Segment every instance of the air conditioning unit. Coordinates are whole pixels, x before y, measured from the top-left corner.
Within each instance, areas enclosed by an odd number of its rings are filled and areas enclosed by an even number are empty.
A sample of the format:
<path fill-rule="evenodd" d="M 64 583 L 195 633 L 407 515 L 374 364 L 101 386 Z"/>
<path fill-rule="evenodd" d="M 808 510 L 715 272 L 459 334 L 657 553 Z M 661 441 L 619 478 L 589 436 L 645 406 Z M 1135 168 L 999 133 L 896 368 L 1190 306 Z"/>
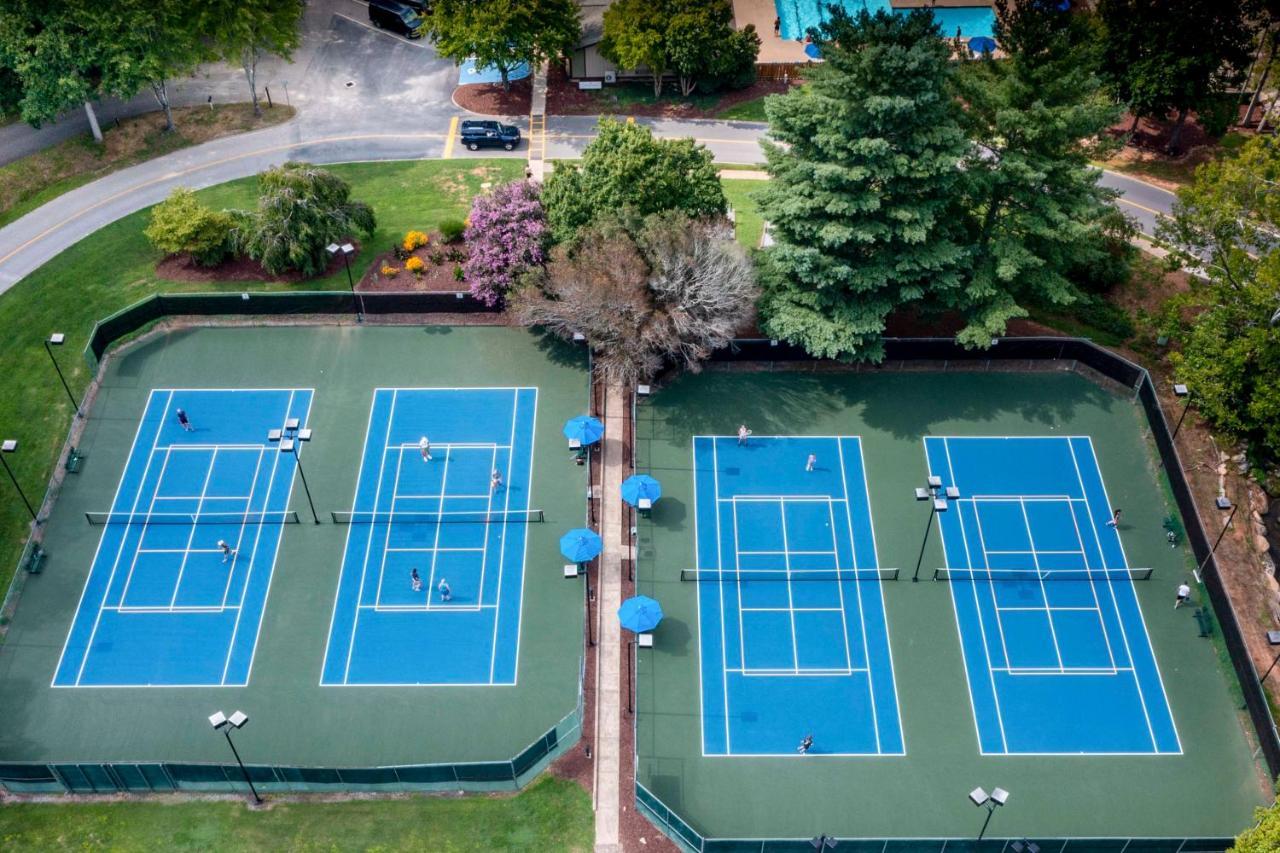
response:
<path fill-rule="evenodd" d="M 604 75 L 604 82 L 607 84 L 617 84 L 617 76 L 616 72 L 611 71 L 607 71 Z"/>

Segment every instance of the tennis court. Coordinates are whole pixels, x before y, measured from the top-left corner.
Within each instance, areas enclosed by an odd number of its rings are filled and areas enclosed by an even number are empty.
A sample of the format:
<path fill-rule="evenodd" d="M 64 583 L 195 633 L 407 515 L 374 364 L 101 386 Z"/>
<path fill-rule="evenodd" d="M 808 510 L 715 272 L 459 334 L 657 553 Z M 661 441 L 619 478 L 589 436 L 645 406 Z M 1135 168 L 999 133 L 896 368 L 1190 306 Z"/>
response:
<path fill-rule="evenodd" d="M 926 437 L 929 471 L 960 492 L 939 518 L 947 565 L 938 576 L 949 578 L 981 749 L 984 754 L 1178 754 L 1182 750 L 1132 580 L 1148 573 L 1131 571 L 1116 527 L 1091 440 L 1087 437 Z"/>
<path fill-rule="evenodd" d="M 385 389 L 374 392 L 352 511 L 333 518 L 349 526 L 321 681 L 322 685 L 486 685 L 515 683 L 528 522 L 541 516 L 530 508 L 530 490 L 537 388 Z"/>
<path fill-rule="evenodd" d="M 52 683 L 56 687 L 194 686 L 245 685 L 248 681 L 284 523 L 295 518 L 287 510 L 297 460 L 268 441 L 269 430 L 295 431 L 306 426 L 313 391 L 297 388 L 246 390 L 161 389 L 151 391 L 109 512 L 91 514 L 88 520 L 105 526 Z M 181 407 L 190 415 L 190 430 L 180 425 L 174 413 Z"/>
<path fill-rule="evenodd" d="M 743 443 L 737 437 L 696 436 L 693 441 L 696 505 L 697 567 L 684 576 L 697 582 L 700 650 L 703 755 L 799 756 L 797 745 L 808 735 L 814 739 L 808 755 L 901 755 L 904 750 L 860 441 L 857 437 L 752 436 Z"/>

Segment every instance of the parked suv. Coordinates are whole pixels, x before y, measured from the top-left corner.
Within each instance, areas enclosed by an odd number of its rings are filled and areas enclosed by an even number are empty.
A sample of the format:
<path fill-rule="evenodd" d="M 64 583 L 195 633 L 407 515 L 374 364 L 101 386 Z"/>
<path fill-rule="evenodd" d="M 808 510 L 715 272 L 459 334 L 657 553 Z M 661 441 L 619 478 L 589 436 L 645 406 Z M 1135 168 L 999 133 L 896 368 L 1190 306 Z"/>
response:
<path fill-rule="evenodd" d="M 468 150 L 474 151 L 483 146 L 500 146 L 508 151 L 513 150 L 520 142 L 520 133 L 519 128 L 490 120 L 463 120 L 461 124 L 461 140 Z"/>
<path fill-rule="evenodd" d="M 387 29 L 412 39 L 421 38 L 425 29 L 425 21 L 421 15 L 408 4 L 394 0 L 369 0 L 368 8 L 370 21 L 377 27 Z"/>

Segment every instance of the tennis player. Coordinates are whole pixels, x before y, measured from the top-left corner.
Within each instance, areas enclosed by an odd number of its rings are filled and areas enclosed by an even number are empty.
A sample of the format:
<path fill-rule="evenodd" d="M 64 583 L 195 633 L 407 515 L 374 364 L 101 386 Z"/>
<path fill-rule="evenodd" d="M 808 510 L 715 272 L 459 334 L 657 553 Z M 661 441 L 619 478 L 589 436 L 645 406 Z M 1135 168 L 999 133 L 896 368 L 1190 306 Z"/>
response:
<path fill-rule="evenodd" d="M 437 585 L 437 589 L 443 602 L 447 602 L 451 601 L 451 589 L 446 579 L 442 577 Z"/>
<path fill-rule="evenodd" d="M 739 426 L 737 433 L 738 443 L 740 446 L 746 444 L 749 437 L 752 433 L 745 424 Z"/>
<path fill-rule="evenodd" d="M 418 445 L 424 462 L 431 461 L 432 457 L 430 451 L 430 442 L 427 436 L 423 435 L 420 439 Z"/>
<path fill-rule="evenodd" d="M 1188 601 L 1191 591 L 1190 587 L 1184 582 L 1178 586 L 1177 591 L 1175 605 L 1175 609 L 1178 609 L 1180 606 Z"/>
<path fill-rule="evenodd" d="M 194 431 L 194 427 L 190 423 L 188 416 L 184 409 L 180 408 L 176 408 L 175 414 L 178 422 L 183 429 L 188 432 Z"/>
<path fill-rule="evenodd" d="M 412 567 L 411 570 L 411 587 L 413 592 L 422 592 L 422 581 L 416 567 Z"/>
<path fill-rule="evenodd" d="M 222 563 L 226 564 L 231 557 L 237 554 L 237 549 L 233 549 L 225 540 L 219 539 L 217 544 L 223 555 Z"/>
<path fill-rule="evenodd" d="M 492 472 L 490 485 L 491 489 L 491 493 L 495 492 L 502 487 L 503 481 L 500 472 L 495 468 Z"/>
<path fill-rule="evenodd" d="M 798 752 L 803 755 L 808 753 L 811 749 L 813 744 L 813 738 L 812 734 L 806 734 L 797 749 Z"/>
<path fill-rule="evenodd" d="M 1118 522 L 1121 516 L 1122 510 L 1120 509 L 1115 509 L 1113 516 L 1106 524 L 1111 527 L 1118 529 Z"/>
<path fill-rule="evenodd" d="M 807 458 L 805 468 L 805 472 L 813 472 L 816 464 L 816 454 L 810 453 Z"/>

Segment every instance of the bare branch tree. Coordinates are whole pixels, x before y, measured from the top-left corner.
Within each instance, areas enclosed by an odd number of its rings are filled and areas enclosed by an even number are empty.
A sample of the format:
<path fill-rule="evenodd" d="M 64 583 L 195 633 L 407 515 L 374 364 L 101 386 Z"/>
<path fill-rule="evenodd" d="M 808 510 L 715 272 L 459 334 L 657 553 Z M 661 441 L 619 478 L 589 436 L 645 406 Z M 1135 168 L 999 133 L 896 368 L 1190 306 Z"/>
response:
<path fill-rule="evenodd" d="M 650 378 L 669 363 L 695 372 L 714 350 L 727 345 L 737 330 L 752 317 L 758 292 L 752 263 L 722 222 L 691 220 L 680 213 L 651 216 L 633 238 L 619 223 L 598 224 L 585 230 L 571 247 L 557 247 L 547 268 L 536 272 L 512 298 L 513 309 L 523 322 L 541 325 L 566 338 L 578 331 L 586 336 L 596 354 L 596 364 L 609 382 L 631 383 Z"/>

